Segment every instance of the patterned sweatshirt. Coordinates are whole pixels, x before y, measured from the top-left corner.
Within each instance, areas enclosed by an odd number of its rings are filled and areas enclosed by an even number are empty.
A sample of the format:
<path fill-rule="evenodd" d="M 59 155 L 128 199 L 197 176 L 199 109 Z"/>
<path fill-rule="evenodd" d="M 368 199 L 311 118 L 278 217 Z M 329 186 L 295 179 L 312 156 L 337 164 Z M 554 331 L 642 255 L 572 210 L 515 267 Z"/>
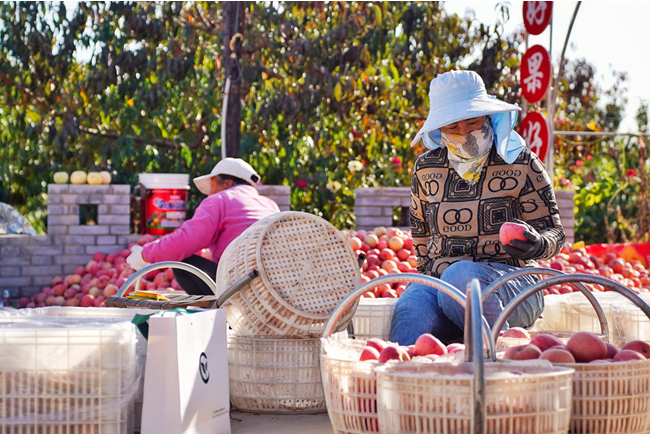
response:
<path fill-rule="evenodd" d="M 410 208 L 412 233 L 419 272 L 438 278 L 451 263 L 462 260 L 504 263 L 518 267 L 537 267 L 536 260 L 518 260 L 507 255 L 499 239 L 500 225 L 516 218 L 525 221 L 541 234 L 546 249 L 540 259 L 549 259 L 559 252 L 566 240 L 551 181 L 541 161 L 526 146 L 513 164 L 508 164 L 499 156 L 494 146 L 481 172 L 480 179 L 474 184 L 468 184 L 458 175 L 449 162 L 447 148 L 437 148 L 421 155 L 416 161 L 411 181 L 412 199 Z"/>

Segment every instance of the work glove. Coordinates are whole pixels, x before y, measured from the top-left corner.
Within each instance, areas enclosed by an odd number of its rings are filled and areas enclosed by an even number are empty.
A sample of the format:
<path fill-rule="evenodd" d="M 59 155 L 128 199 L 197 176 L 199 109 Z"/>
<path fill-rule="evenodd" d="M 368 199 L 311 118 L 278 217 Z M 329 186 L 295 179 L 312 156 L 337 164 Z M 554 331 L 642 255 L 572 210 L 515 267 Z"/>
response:
<path fill-rule="evenodd" d="M 138 245 L 136 245 L 131 248 L 132 253 L 128 256 L 126 260 L 132 269 L 136 271 L 142 269 L 150 264 L 144 260 L 142 253 L 143 247 Z"/>
<path fill-rule="evenodd" d="M 527 226 L 529 230 L 524 230 L 522 234 L 528 240 L 526 241 L 518 240 L 514 239 L 509 242 L 509 245 L 503 245 L 504 249 L 508 255 L 514 258 L 522 260 L 526 260 L 538 258 L 545 252 L 546 241 L 535 229 L 525 222 L 518 219 L 513 219 L 513 222 Z"/>

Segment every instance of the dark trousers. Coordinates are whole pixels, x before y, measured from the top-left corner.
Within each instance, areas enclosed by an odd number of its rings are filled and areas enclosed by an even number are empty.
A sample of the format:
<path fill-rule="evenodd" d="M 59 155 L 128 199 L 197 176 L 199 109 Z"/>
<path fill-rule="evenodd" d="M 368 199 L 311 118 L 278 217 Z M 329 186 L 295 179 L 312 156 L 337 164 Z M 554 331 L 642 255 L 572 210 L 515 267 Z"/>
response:
<path fill-rule="evenodd" d="M 177 269 L 173 269 L 174 276 L 179 285 L 190 295 L 214 295 L 213 291 L 195 274 L 184 270 Z M 197 255 L 192 255 L 181 262 L 194 266 L 203 271 L 214 281 L 216 277 L 217 263 Z"/>

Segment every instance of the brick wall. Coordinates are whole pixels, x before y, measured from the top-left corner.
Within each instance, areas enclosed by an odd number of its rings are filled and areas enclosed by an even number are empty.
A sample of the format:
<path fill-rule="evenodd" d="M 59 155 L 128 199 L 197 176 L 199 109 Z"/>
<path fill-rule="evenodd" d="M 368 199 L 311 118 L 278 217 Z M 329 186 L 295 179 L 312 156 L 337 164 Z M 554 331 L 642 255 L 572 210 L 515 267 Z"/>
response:
<path fill-rule="evenodd" d="M 409 208 L 411 199 L 410 187 L 397 187 L 393 188 L 358 188 L 355 192 L 355 229 L 371 230 L 378 226 L 392 226 L 392 208 L 398 206 L 403 208 Z M 561 219 L 565 230 L 567 241 L 574 243 L 574 191 L 555 191 L 555 193 L 560 211 Z"/>
<path fill-rule="evenodd" d="M 268 197 L 273 200 L 277 203 L 281 211 L 288 211 L 291 209 L 290 202 L 290 186 L 268 185 L 258 185 L 256 187 L 259 193 L 264 196 Z"/>
<path fill-rule="evenodd" d="M 51 184 L 48 187 L 48 223 L 46 236 L 12 235 L 0 236 L 0 290 L 10 290 L 10 302 L 15 304 L 18 298 L 35 294 L 43 287 L 49 285 L 53 277 L 71 274 L 75 268 L 85 265 L 96 252 L 110 253 L 125 248 L 139 238 L 141 234 L 130 234 L 130 197 L 131 189 L 129 185 L 91 185 Z M 290 186 L 257 186 L 260 194 L 273 199 L 282 211 L 290 210 Z M 81 225 L 79 216 L 80 206 L 87 204 L 97 206 L 97 221 L 95 225 Z"/>

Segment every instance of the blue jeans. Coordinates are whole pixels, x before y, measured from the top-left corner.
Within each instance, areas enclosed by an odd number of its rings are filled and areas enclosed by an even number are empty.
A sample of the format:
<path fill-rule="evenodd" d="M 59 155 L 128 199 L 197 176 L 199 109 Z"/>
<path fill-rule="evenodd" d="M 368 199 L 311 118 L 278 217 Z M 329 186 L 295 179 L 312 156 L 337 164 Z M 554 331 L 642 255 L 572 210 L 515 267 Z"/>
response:
<path fill-rule="evenodd" d="M 412 345 L 422 333 L 430 333 L 445 343 L 451 342 L 462 338 L 465 319 L 465 310 L 449 296 L 428 285 L 410 283 L 397 302 L 391 325 L 390 341 L 405 345 Z M 452 264 L 445 270 L 440 279 L 457 288 L 465 295 L 468 283 L 474 278 L 478 279 L 482 290 L 498 278 L 518 268 L 500 263 L 459 261 Z M 482 303 L 483 314 L 490 326 L 492 327 L 503 308 L 519 293 L 537 282 L 533 275 L 528 275 L 510 280 L 501 286 Z M 542 312 L 544 307 L 542 292 L 538 292 L 522 303 L 509 317 L 503 328 L 516 327 L 531 327 Z"/>

